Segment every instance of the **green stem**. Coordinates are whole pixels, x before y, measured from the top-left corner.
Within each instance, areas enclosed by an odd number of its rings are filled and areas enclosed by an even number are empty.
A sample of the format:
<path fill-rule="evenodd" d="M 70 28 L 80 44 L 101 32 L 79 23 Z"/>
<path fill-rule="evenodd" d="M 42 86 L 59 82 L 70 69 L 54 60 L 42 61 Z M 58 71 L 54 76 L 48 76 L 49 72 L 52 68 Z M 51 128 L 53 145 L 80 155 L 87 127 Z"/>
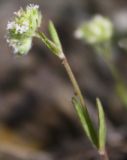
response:
<path fill-rule="evenodd" d="M 72 84 L 74 91 L 75 96 L 78 97 L 78 98 L 80 102 L 80 107 L 79 107 L 82 111 L 81 110 L 81 114 L 83 114 L 83 118 L 82 120 L 82 115 L 80 115 L 80 120 L 83 127 L 84 128 L 85 128 L 86 135 L 87 135 L 89 139 L 92 143 L 94 146 L 94 147 L 98 148 L 98 139 L 95 129 L 91 120 L 91 118 L 87 109 L 84 99 L 78 84 L 74 75 L 68 62 L 66 57 L 65 56 L 60 60 L 62 60 L 62 64 L 63 64 L 66 71 Z M 88 128 L 86 127 L 87 125 L 88 127 Z M 84 122 L 85 120 L 85 124 Z M 77 113 L 78 115 L 78 112 Z"/>
<path fill-rule="evenodd" d="M 105 44 L 107 45 L 101 45 L 95 46 L 95 48 L 98 54 L 99 53 L 101 56 L 103 52 L 103 54 L 105 62 L 110 70 L 112 75 L 115 80 L 115 88 L 116 92 L 120 98 L 121 102 L 125 105 L 126 108 L 127 106 L 127 100 L 126 98 L 127 94 L 127 90 L 126 90 L 127 88 L 123 79 L 120 75 L 118 71 L 114 65 L 113 63 L 112 65 L 111 59 L 112 53 L 110 43 Z"/>
<path fill-rule="evenodd" d="M 62 62 L 62 63 L 64 66 L 66 70 L 71 82 L 73 86 L 75 95 L 78 96 L 80 101 L 83 107 L 84 106 L 86 109 L 84 99 L 81 92 L 78 84 L 73 73 L 69 64 L 66 57 L 62 51 L 61 47 L 60 46 L 60 50 L 55 43 L 48 39 L 46 35 L 42 32 L 38 32 L 35 34 L 35 38 L 36 37 L 42 40 L 45 45 L 56 55 L 59 57 Z M 57 40 L 58 42 L 58 39 Z"/>
<path fill-rule="evenodd" d="M 85 105 L 84 99 L 78 84 L 74 75 L 68 62 L 66 57 L 62 59 L 62 63 L 64 66 L 66 70 L 71 82 L 73 86 L 75 95 L 78 96 L 82 105 L 82 106 L 86 106 Z"/>
<path fill-rule="evenodd" d="M 122 77 L 121 79 L 121 77 L 116 69 L 114 65 L 109 62 L 108 61 L 107 59 L 107 64 L 109 68 L 110 69 L 113 76 L 115 80 L 115 88 L 116 92 L 124 106 L 127 107 L 127 97 L 126 99 L 127 95 L 127 88 L 123 79 Z"/>

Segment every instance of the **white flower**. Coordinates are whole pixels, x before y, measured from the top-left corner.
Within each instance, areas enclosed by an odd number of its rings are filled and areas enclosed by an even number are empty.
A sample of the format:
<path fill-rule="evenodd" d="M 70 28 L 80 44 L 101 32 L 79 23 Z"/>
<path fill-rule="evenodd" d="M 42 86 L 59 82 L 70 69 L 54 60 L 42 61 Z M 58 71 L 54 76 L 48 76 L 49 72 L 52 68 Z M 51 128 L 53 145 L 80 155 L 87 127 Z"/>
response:
<path fill-rule="evenodd" d="M 13 29 L 15 26 L 15 22 L 14 21 L 10 22 L 10 20 L 7 25 L 7 30 Z"/>
<path fill-rule="evenodd" d="M 20 11 L 14 12 L 14 15 L 18 16 L 19 17 L 20 17 L 23 10 L 21 7 L 19 10 Z"/>
<path fill-rule="evenodd" d="M 23 22 L 23 23 L 24 24 L 20 25 L 17 23 L 13 21 L 12 22 L 8 22 L 7 26 L 7 30 L 10 30 L 15 29 L 17 33 L 20 33 L 21 34 L 28 31 L 29 27 L 29 25 L 28 21 Z"/>
<path fill-rule="evenodd" d="M 27 6 L 27 9 L 31 10 L 32 9 L 38 9 L 39 7 L 39 5 L 29 4 L 31 5 Z"/>
<path fill-rule="evenodd" d="M 24 23 L 21 25 L 16 24 L 16 28 L 17 34 L 19 32 L 21 34 L 27 32 L 29 28 L 29 24 L 26 20 L 26 22 L 22 22 Z"/>
<path fill-rule="evenodd" d="M 7 41 L 12 48 L 13 48 L 15 53 L 26 54 L 29 50 L 31 48 L 32 40 L 33 36 L 35 36 L 37 30 L 40 25 L 42 16 L 38 9 L 39 7 L 38 5 L 30 4 L 29 7 L 28 5 L 24 11 L 21 7 L 19 11 L 15 12 L 14 13 L 15 17 L 13 21 L 9 21 L 7 25 Z"/>

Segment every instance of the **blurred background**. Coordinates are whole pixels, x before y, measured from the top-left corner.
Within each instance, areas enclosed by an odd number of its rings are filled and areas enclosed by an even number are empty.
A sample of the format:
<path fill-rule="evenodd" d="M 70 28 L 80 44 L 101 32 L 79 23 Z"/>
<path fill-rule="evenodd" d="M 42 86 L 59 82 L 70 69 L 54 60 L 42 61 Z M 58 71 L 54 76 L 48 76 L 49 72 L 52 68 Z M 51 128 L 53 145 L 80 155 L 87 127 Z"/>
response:
<path fill-rule="evenodd" d="M 40 30 L 47 32 L 47 26 L 49 19 L 52 19 L 58 31 L 65 53 L 76 76 L 84 96 L 89 109 L 89 111 L 96 125 L 97 122 L 97 114 L 95 104 L 96 97 L 100 97 L 104 107 L 108 131 L 107 138 L 107 148 L 110 159 L 119 160 L 127 160 L 127 108 L 121 103 L 120 99 L 114 90 L 114 80 L 108 68 L 101 57 L 97 56 L 93 49 L 84 42 L 75 39 L 74 33 L 78 26 L 85 20 L 87 20 L 97 14 L 101 14 L 110 18 L 115 26 L 116 35 L 113 42 L 114 53 L 113 54 L 113 61 L 120 73 L 126 84 L 127 78 L 127 51 L 119 47 L 118 44 L 119 37 L 126 37 L 127 33 L 127 0 L 121 0 L 52 0 L 1 0 L 0 3 L 0 160 L 11 160 L 68 160 L 93 160 L 99 157 L 84 134 L 71 103 L 71 98 L 73 95 L 73 90 L 63 67 L 58 58 L 52 55 L 49 51 L 39 40 L 35 39 L 33 41 L 33 46 L 28 55 L 20 57 L 14 55 L 6 42 L 6 27 L 7 23 L 11 18 L 14 12 L 31 3 L 38 4 L 44 17 Z"/>

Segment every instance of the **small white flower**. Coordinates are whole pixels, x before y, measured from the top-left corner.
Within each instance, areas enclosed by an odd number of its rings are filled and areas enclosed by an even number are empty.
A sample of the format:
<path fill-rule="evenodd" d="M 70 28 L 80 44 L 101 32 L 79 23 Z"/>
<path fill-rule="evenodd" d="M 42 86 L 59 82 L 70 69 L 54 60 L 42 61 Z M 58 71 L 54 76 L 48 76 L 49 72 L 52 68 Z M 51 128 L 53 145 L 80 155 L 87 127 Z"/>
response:
<path fill-rule="evenodd" d="M 34 9 L 38 9 L 39 7 L 39 5 L 29 4 L 31 5 L 27 6 L 28 11 L 29 10 Z"/>
<path fill-rule="evenodd" d="M 29 23 L 27 22 L 23 22 L 23 24 L 21 25 L 17 24 L 16 23 L 15 28 L 18 34 L 19 33 L 21 34 L 27 32 L 29 28 Z"/>
<path fill-rule="evenodd" d="M 7 30 L 13 29 L 15 26 L 15 22 L 14 21 L 10 22 L 10 20 L 7 25 Z"/>
<path fill-rule="evenodd" d="M 23 22 L 24 23 L 20 25 L 16 23 L 13 21 L 12 22 L 8 22 L 7 26 L 7 30 L 10 30 L 15 29 L 16 31 L 16 33 L 20 33 L 21 34 L 28 31 L 29 27 L 29 23 L 27 21 Z"/>
<path fill-rule="evenodd" d="M 18 10 L 20 11 L 14 12 L 14 16 L 15 15 L 19 17 L 21 16 L 23 9 L 21 8 Z"/>

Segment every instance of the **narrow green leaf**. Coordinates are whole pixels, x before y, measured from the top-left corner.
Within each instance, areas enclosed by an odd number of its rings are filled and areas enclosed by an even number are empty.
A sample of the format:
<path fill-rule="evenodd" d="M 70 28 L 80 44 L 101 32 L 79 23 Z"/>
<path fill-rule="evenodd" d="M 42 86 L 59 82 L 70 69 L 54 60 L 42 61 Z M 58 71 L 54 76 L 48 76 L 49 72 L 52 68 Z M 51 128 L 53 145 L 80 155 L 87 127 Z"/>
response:
<path fill-rule="evenodd" d="M 58 34 L 54 25 L 52 21 L 50 21 L 49 24 L 49 32 L 53 41 L 59 49 L 59 51 L 60 49 L 62 53 L 62 47 Z"/>
<path fill-rule="evenodd" d="M 59 53 L 61 52 L 57 46 L 56 45 L 56 44 L 49 40 L 46 35 L 42 32 L 39 32 L 37 36 L 40 38 L 41 38 L 41 39 L 43 42 L 47 47 L 48 48 L 53 52 L 51 53 L 53 53 L 59 57 Z"/>
<path fill-rule="evenodd" d="M 99 129 L 98 133 L 99 147 L 98 149 L 102 151 L 103 150 L 105 149 L 106 137 L 106 130 L 105 117 L 103 107 L 100 100 L 97 98 L 96 101 L 98 109 L 98 117 Z"/>
<path fill-rule="evenodd" d="M 92 144 L 98 148 L 98 138 L 92 122 L 88 112 L 86 108 L 83 107 L 77 97 L 73 97 L 72 100 L 73 106 L 74 104 L 75 109 L 80 121 L 83 128 L 86 134 L 92 143 Z"/>

